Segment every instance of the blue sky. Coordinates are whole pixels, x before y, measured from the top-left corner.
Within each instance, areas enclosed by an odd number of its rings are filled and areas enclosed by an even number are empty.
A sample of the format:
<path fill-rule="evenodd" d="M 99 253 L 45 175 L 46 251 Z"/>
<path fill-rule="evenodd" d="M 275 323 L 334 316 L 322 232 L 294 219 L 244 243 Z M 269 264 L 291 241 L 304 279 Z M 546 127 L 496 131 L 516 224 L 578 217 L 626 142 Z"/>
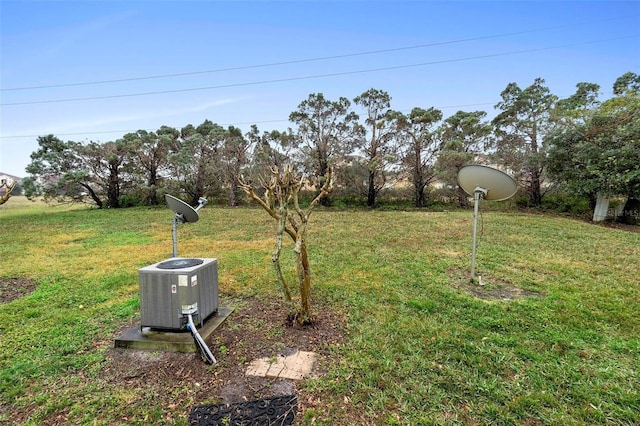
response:
<path fill-rule="evenodd" d="M 511 81 L 525 88 L 540 76 L 556 96 L 570 96 L 579 82 L 599 83 L 603 99 L 610 97 L 613 81 L 628 70 L 640 74 L 640 1 L 505 1 L 499 2 L 471 1 L 228 1 L 0 1 L 0 172 L 23 176 L 39 135 L 53 134 L 64 140 L 106 142 L 138 129 L 155 130 L 164 124 L 178 128 L 208 119 L 224 126 L 234 125 L 247 131 L 252 123 L 262 130 L 287 129 L 289 114 L 312 93 L 323 93 L 328 99 L 353 98 L 373 87 L 390 93 L 394 109 L 407 112 L 414 107 L 439 107 L 447 118 L 458 110 L 484 110 L 492 117 L 501 92 Z"/>

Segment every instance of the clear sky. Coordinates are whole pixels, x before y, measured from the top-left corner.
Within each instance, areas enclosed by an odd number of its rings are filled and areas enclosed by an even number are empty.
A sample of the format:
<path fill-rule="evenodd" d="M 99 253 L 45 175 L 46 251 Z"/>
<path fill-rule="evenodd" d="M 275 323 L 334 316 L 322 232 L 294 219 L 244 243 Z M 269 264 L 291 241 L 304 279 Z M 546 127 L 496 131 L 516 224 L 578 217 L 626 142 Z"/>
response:
<path fill-rule="evenodd" d="M 254 123 L 262 131 L 289 128 L 288 115 L 312 93 L 323 93 L 328 99 L 353 98 L 373 87 L 390 93 L 393 109 L 408 112 L 414 107 L 439 107 L 446 117 L 460 110 L 485 110 L 492 118 L 502 90 L 512 81 L 524 89 L 540 76 L 560 98 L 571 95 L 580 81 L 600 84 L 603 99 L 610 97 L 614 80 L 629 70 L 640 75 L 640 1 L 394 1 L 61 1 L 0 1 L 0 172 L 26 177 L 25 168 L 37 146 L 37 137 L 51 133 L 64 140 L 107 142 L 139 129 L 155 130 L 164 124 L 178 128 L 208 119 L 224 126 L 234 125 L 246 131 Z"/>

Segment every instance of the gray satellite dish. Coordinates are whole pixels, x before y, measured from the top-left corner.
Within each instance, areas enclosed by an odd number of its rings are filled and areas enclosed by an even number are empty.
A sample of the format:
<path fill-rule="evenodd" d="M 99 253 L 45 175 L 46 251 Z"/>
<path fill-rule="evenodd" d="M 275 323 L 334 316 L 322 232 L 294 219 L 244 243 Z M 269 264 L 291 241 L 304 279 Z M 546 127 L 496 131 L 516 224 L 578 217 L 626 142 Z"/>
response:
<path fill-rule="evenodd" d="M 193 207 L 181 200 L 166 193 L 165 198 L 168 207 L 175 215 L 172 221 L 173 251 L 173 257 L 177 257 L 177 223 L 193 223 L 199 220 L 198 210 L 208 203 L 205 198 L 199 198 L 199 206 L 194 209 Z"/>
<path fill-rule="evenodd" d="M 461 168 L 458 173 L 458 182 L 461 188 L 468 194 L 474 196 L 473 237 L 472 257 L 471 270 L 471 283 L 475 282 L 476 245 L 478 214 L 480 199 L 500 201 L 510 198 L 517 192 L 517 185 L 515 180 L 505 173 L 501 171 L 487 166 L 479 165 L 466 165 Z"/>

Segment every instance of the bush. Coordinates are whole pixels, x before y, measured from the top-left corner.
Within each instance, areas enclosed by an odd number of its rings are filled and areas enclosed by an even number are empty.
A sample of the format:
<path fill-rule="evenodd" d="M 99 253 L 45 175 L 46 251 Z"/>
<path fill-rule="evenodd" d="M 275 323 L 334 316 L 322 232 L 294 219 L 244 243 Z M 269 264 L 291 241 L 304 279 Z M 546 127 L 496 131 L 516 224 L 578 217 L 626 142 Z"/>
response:
<path fill-rule="evenodd" d="M 119 197 L 119 204 L 121 208 L 135 207 L 138 206 L 142 205 L 142 200 L 139 194 L 124 194 Z"/>
<path fill-rule="evenodd" d="M 559 193 L 545 196 L 542 201 L 542 209 L 563 213 L 567 213 L 575 215 L 582 215 L 590 213 L 591 209 L 589 205 L 589 200 L 580 197 Z"/>

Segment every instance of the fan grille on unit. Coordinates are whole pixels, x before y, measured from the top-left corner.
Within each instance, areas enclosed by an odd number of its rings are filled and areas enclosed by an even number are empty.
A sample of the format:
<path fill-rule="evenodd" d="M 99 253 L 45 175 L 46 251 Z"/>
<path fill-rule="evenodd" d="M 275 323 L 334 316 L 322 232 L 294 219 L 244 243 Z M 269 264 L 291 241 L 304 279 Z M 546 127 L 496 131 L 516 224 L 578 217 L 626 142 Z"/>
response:
<path fill-rule="evenodd" d="M 201 264 L 205 261 L 203 259 L 189 258 L 174 259 L 165 261 L 158 264 L 156 268 L 163 269 L 180 269 L 184 268 L 193 267 Z"/>

